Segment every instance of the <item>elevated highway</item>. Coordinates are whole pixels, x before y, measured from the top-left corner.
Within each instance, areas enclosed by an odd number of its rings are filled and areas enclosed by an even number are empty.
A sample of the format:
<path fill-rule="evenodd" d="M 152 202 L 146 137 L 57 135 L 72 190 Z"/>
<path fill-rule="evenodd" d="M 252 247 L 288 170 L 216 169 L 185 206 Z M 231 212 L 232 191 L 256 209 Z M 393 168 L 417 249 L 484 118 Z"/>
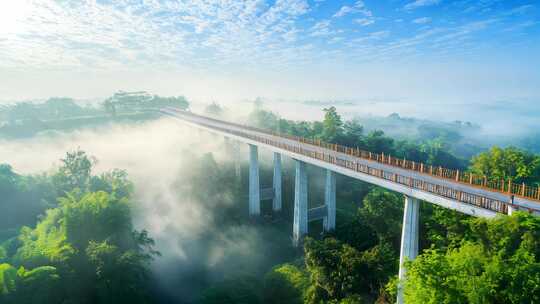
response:
<path fill-rule="evenodd" d="M 249 215 L 256 216 L 260 214 L 260 201 L 272 199 L 273 211 L 281 211 L 281 156 L 285 155 L 294 159 L 296 168 L 293 231 L 293 241 L 296 246 L 308 231 L 308 222 L 322 219 L 324 230 L 329 231 L 335 228 L 336 214 L 335 198 L 336 186 L 335 172 L 347 176 L 403 194 L 405 199 L 400 256 L 399 278 L 404 280 L 405 274 L 404 261 L 414 259 L 418 254 L 419 210 L 420 201 L 431 203 L 466 214 L 478 217 L 490 218 L 500 215 L 506 215 L 520 209 L 540 216 L 540 188 L 530 187 L 524 184 L 516 184 L 509 181 L 494 181 L 488 177 L 474 175 L 466 172 L 427 165 L 386 155 L 314 140 L 287 135 L 203 116 L 189 112 L 172 108 L 163 108 L 160 113 L 174 118 L 186 124 L 248 144 L 250 148 L 249 187 Z M 307 164 L 326 169 L 325 201 L 323 206 L 308 210 L 308 193 L 306 168 Z M 261 190 L 259 182 L 258 148 L 264 148 L 274 152 L 274 175 L 272 188 Z M 403 303 L 402 291 L 399 287 L 398 296 L 398 303 Z"/>

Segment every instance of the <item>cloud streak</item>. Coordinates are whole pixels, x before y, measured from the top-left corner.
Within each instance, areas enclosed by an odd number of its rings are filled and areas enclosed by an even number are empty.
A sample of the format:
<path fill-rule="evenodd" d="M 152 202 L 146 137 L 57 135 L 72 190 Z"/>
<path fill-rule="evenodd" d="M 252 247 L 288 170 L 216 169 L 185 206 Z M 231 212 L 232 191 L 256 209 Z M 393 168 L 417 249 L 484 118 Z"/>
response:
<path fill-rule="evenodd" d="M 413 10 L 418 8 L 436 5 L 440 3 L 442 1 L 440 0 L 416 0 L 405 5 L 404 8 L 406 10 Z"/>

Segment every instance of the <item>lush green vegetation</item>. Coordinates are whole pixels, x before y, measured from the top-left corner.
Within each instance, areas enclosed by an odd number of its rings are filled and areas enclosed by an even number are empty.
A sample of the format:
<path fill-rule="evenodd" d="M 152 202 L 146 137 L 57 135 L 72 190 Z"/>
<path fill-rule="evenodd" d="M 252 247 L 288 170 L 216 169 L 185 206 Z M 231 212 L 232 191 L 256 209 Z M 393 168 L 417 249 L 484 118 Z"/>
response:
<path fill-rule="evenodd" d="M 540 155 L 536 155 L 513 147 L 509 147 L 504 149 L 494 146 L 487 152 L 481 153 L 473 158 L 470 169 L 473 173 L 490 177 L 494 180 L 506 180 L 510 179 L 515 182 L 520 183 L 525 183 L 538 186 L 540 183 Z"/>
<path fill-rule="evenodd" d="M 18 175 L 9 165 L 0 165 L 0 303 L 169 303 L 169 299 L 158 296 L 149 271 L 150 262 L 157 256 L 152 239 L 146 232 L 135 231 L 132 224 L 133 186 L 124 171 L 114 170 L 98 175 L 93 173 L 95 160 L 82 151 L 68 152 L 55 172 L 31 176 Z M 338 175 L 338 197 L 337 230 L 330 234 L 320 235 L 320 223 L 310 223 L 310 235 L 300 250 L 293 250 L 289 241 L 293 176 L 290 162 L 284 165 L 284 213 L 278 216 L 272 215 L 269 206 L 263 205 L 263 217 L 256 223 L 247 218 L 242 203 L 248 179 L 232 180 L 233 163 L 216 163 L 211 153 L 193 158 L 192 171 L 180 173 L 187 177 L 175 185 L 180 195 L 211 206 L 220 205 L 220 211 L 213 219 L 220 230 L 245 225 L 254 226 L 263 240 L 264 263 L 254 266 L 245 259 L 227 260 L 229 272 L 216 279 L 207 279 L 213 268 L 200 266 L 188 279 L 198 284 L 183 301 L 187 303 L 393 303 L 395 299 L 403 203 L 400 195 Z M 421 206 L 420 257 L 407 264 L 409 279 L 404 287 L 407 301 L 413 303 L 535 303 L 540 301 L 540 218 L 521 212 L 491 220 L 471 218 L 424 202 Z M 319 122 L 289 121 L 259 108 L 248 117 L 254 125 L 300 136 L 311 137 L 436 165 L 451 167 L 537 185 L 540 181 L 540 156 L 515 148 L 493 148 L 470 159 L 453 155 L 452 136 L 434 136 L 421 140 L 397 140 L 378 130 L 366 131 L 359 120 L 343 121 L 334 107 L 325 109 L 325 119 Z M 310 168 L 310 184 L 317 185 L 324 179 L 321 170 Z M 209 115 L 220 116 L 225 110 L 218 105 L 212 104 L 205 109 Z M 261 179 L 263 184 L 271 182 L 271 169 L 262 166 Z M 312 187 L 309 200 L 318 201 L 323 196 L 319 187 Z M 201 236 L 210 240 L 216 231 L 210 230 Z M 109 114 L 120 115 L 122 106 L 117 106 Z M 117 102 L 128 94 L 108 101 Z"/>
<path fill-rule="evenodd" d="M 510 217 L 502 217 L 492 220 L 476 219 L 466 221 L 466 228 L 459 238 L 460 242 L 444 251 L 435 247 L 428 249 L 413 262 L 408 265 L 408 279 L 406 283 L 405 293 L 407 303 L 536 303 L 540 301 L 540 234 L 540 218 L 524 213 L 519 213 Z"/>
<path fill-rule="evenodd" d="M 2 228 L 17 232 L 14 237 L 4 235 L 0 249 L 0 303 L 146 303 L 150 301 L 148 289 L 149 262 L 158 253 L 153 250 L 153 241 L 145 231 L 135 231 L 132 226 L 131 211 L 131 201 L 132 185 L 126 178 L 125 172 L 116 170 L 97 176 L 92 174 L 93 161 L 81 150 L 66 155 L 60 168 L 54 174 L 35 177 L 25 177 L 17 175 L 7 166 L 3 164 L 0 176 L 2 202 Z"/>

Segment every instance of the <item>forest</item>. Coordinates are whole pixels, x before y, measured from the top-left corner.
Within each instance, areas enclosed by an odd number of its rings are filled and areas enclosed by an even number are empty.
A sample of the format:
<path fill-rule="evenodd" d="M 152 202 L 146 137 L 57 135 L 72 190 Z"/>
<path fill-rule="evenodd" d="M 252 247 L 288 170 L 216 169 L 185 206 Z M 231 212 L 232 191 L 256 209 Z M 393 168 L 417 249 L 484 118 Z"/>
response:
<path fill-rule="evenodd" d="M 219 206 L 221 211 L 212 215 L 213 228 L 200 234 L 197 255 L 206 254 L 211 242 L 219 241 L 219 231 L 235 231 L 250 228 L 258 240 L 252 248 L 252 243 L 230 245 L 243 251 L 242 258 L 225 258 L 222 269 L 196 260 L 186 260 L 190 270 L 171 264 L 168 268 L 187 272 L 170 276 L 171 284 L 178 286 L 175 293 L 157 282 L 167 276 L 153 267 L 165 253 L 160 251 L 152 233 L 134 226 L 135 212 L 140 201 L 129 171 L 124 168 L 114 168 L 98 173 L 93 152 L 77 149 L 66 152 L 56 167 L 38 174 L 20 174 L 8 162 L 0 166 L 0 303 L 261 303 L 394 303 L 396 298 L 403 196 L 341 175 L 337 181 L 337 228 L 333 233 L 323 234 L 318 222 L 310 223 L 310 236 L 304 240 L 302 248 L 292 248 L 290 239 L 294 172 L 290 161 L 284 162 L 284 209 L 282 214 L 272 214 L 269 206 L 263 206 L 263 216 L 255 221 L 247 216 L 247 165 L 243 163 L 241 176 L 235 178 L 231 153 L 224 144 L 225 158 L 214 152 L 182 155 L 192 166 L 175 174 L 184 176 L 173 186 L 179 199 L 190 199 L 211 207 Z M 404 287 L 406 303 L 540 303 L 540 219 L 523 211 L 489 220 L 467 216 L 427 203 L 421 203 L 420 255 L 415 260 L 407 262 L 407 280 Z M 417 138 L 401 138 L 367 126 L 358 119 L 344 121 L 335 107 L 323 108 L 324 119 L 320 121 L 294 121 L 285 119 L 257 104 L 245 119 L 247 124 L 294 135 L 309 137 L 434 165 L 448 167 L 540 187 L 540 155 L 516 146 L 492 146 L 470 156 L 456 145 L 455 134 L 446 129 L 419 132 Z M 168 99 L 153 103 L 158 98 L 145 95 L 135 112 L 126 110 L 133 104 L 131 95 L 122 93 L 107 99 L 99 109 L 76 110 L 71 102 L 63 100 L 57 112 L 37 112 L 35 120 L 45 121 L 60 113 L 76 111 L 62 118 L 74 119 L 100 111 L 111 117 L 145 112 L 149 107 L 180 104 L 185 109 L 189 105 L 185 99 Z M 323 178 L 323 171 L 312 167 L 308 171 L 314 199 L 323 196 L 316 186 Z M 214 103 L 205 108 L 205 114 L 221 118 L 231 117 L 226 109 Z M 0 131 L 26 124 L 26 116 L 4 124 Z M 261 167 L 261 182 L 271 181 L 272 168 L 265 166 Z M 16 117 L 19 105 L 9 110 L 9 117 Z M 44 107 L 60 102 L 48 100 Z M 157 118 L 143 118 L 140 123 Z M 20 136 L 33 136 L 31 132 Z"/>

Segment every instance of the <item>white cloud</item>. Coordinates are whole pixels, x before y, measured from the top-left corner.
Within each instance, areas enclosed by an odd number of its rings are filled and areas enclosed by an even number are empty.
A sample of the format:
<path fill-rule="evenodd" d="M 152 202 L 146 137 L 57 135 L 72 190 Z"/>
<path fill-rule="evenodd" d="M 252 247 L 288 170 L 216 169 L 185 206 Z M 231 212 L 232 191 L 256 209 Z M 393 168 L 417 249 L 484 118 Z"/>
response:
<path fill-rule="evenodd" d="M 375 21 L 371 18 L 357 18 L 359 19 L 355 19 L 354 22 L 362 26 L 367 26 L 373 24 Z"/>
<path fill-rule="evenodd" d="M 373 40 L 379 40 L 388 37 L 390 33 L 389 31 L 378 31 L 376 32 L 372 32 L 365 36 L 353 39 L 352 41 L 356 43 L 361 42 L 363 42 Z"/>
<path fill-rule="evenodd" d="M 504 13 L 504 15 L 517 15 L 524 14 L 534 8 L 534 6 L 529 4 L 528 5 L 524 5 L 516 7 Z"/>
<path fill-rule="evenodd" d="M 346 5 L 341 7 L 339 11 L 334 14 L 333 17 L 336 18 L 342 17 L 346 15 L 351 14 L 359 13 L 364 15 L 365 16 L 372 16 L 372 12 L 366 8 L 364 2 L 362 1 L 358 1 L 352 6 L 348 6 Z"/>
<path fill-rule="evenodd" d="M 404 6 L 405 11 L 406 10 L 412 10 L 417 8 L 435 5 L 439 4 L 442 1 L 440 0 L 418 0 L 409 3 Z"/>
<path fill-rule="evenodd" d="M 413 23 L 418 24 L 424 24 L 429 23 L 433 20 L 429 17 L 423 17 L 421 18 L 417 18 L 412 21 Z"/>
<path fill-rule="evenodd" d="M 347 15 L 349 13 L 354 12 L 354 8 L 349 6 L 342 6 L 339 11 L 334 14 L 333 17 L 341 17 Z"/>
<path fill-rule="evenodd" d="M 328 43 L 333 44 L 343 41 L 346 38 L 342 37 L 335 37 L 331 38 L 328 42 Z"/>
<path fill-rule="evenodd" d="M 315 37 L 318 36 L 325 36 L 329 35 L 333 33 L 334 32 L 330 30 L 331 21 L 329 20 L 324 20 L 317 22 L 311 29 L 311 33 L 310 35 Z"/>
<path fill-rule="evenodd" d="M 0 29 L 0 65 L 7 67 L 56 68 L 67 69 L 75 68 L 102 69 L 124 68 L 135 66 L 172 66 L 205 67 L 210 62 L 221 64 L 241 62 L 247 65 L 264 61 L 271 62 L 274 55 L 271 50 L 276 48 L 288 50 L 287 58 L 294 59 L 296 46 L 297 19 L 311 10 L 306 0 L 278 0 L 272 3 L 261 0 L 231 1 L 142 1 L 128 0 L 106 3 L 93 1 L 75 2 L 61 2 L 50 0 L 35 1 L 18 17 L 17 33 Z M 10 4 L 3 2 L 0 6 L 0 11 L 10 8 Z M 279 54 L 278 60 L 283 60 L 283 54 Z"/>
<path fill-rule="evenodd" d="M 540 24 L 540 22 L 538 21 L 534 21 L 531 20 L 523 22 L 510 26 L 503 31 L 518 31 L 523 30 L 527 28 L 535 26 L 539 24 Z"/>

